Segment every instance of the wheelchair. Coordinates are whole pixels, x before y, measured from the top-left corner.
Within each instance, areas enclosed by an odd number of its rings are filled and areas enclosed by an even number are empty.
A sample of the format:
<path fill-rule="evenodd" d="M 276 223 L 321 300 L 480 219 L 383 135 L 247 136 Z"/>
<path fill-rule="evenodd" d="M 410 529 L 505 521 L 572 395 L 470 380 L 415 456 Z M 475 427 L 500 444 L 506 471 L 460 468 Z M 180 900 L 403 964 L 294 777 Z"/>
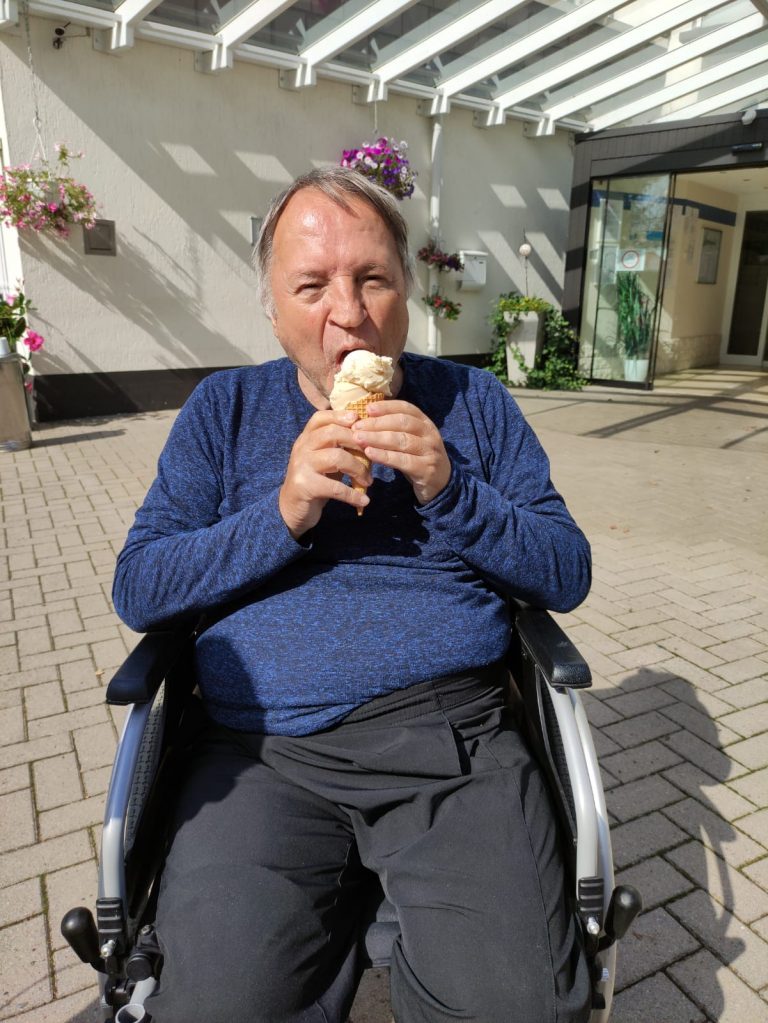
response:
<path fill-rule="evenodd" d="M 152 1019 L 143 1004 L 156 985 L 163 963 L 152 923 L 156 879 L 163 863 L 163 836 L 178 758 L 193 703 L 195 629 L 145 634 L 112 679 L 106 693 L 107 704 L 130 706 L 113 766 L 107 798 L 102 838 L 96 920 L 88 908 L 73 908 L 62 919 L 61 932 L 80 959 L 94 967 L 101 975 L 101 1003 L 106 1023 L 140 1023 Z M 608 1023 L 616 973 L 616 945 L 643 906 L 638 892 L 630 886 L 615 887 L 609 826 L 597 760 L 579 690 L 591 685 L 590 668 L 549 613 L 517 603 L 512 606 L 508 699 L 547 778 L 560 827 L 568 897 L 581 930 L 592 982 L 592 1011 L 588 1023 Z M 350 1009 L 364 969 L 387 967 L 398 928 L 397 915 L 372 874 L 375 889 L 356 944 L 345 967 L 346 1011 Z M 344 1023 L 346 1012 L 335 1022 Z"/>

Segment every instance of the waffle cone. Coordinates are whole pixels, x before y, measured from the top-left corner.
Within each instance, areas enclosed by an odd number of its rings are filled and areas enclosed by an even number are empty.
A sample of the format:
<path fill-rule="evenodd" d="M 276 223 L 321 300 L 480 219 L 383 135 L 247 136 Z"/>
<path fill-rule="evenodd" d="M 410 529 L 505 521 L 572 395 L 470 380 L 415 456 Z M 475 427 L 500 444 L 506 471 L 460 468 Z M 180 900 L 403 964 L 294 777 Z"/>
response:
<path fill-rule="evenodd" d="M 386 396 L 383 394 L 375 392 L 371 392 L 364 397 L 351 402 L 346 406 L 345 411 L 352 411 L 357 413 L 360 418 L 366 418 L 366 410 L 368 405 L 377 401 L 384 400 Z M 371 461 L 358 451 L 350 451 L 361 465 L 366 469 L 370 469 Z M 367 488 L 357 485 L 353 485 L 353 490 L 360 493 L 365 493 Z M 362 517 L 364 508 L 357 508 L 357 515 Z"/>

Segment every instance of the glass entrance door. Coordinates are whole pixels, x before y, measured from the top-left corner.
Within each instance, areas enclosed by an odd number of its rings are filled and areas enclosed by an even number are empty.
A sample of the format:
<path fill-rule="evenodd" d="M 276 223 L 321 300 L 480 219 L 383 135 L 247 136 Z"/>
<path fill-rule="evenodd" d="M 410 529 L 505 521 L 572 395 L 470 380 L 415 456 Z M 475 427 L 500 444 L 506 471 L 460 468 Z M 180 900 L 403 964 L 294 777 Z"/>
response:
<path fill-rule="evenodd" d="M 741 250 L 727 351 L 727 356 L 736 357 L 729 360 L 747 363 L 759 363 L 761 359 L 768 358 L 768 349 L 765 344 L 767 330 L 768 306 L 768 211 L 753 210 L 746 212 Z"/>
<path fill-rule="evenodd" d="M 580 336 L 579 370 L 584 376 L 596 382 L 625 383 L 648 387 L 652 383 L 659 305 L 666 255 L 670 200 L 670 174 L 603 179 L 593 181 Z"/>

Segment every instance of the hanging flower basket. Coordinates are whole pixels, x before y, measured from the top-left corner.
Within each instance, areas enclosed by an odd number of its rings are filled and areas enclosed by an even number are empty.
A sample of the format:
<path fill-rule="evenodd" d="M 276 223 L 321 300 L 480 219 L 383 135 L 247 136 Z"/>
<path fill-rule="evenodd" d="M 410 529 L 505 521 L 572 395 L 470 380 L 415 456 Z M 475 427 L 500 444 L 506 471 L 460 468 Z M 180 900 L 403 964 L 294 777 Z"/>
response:
<path fill-rule="evenodd" d="M 434 314 L 441 318 L 452 320 L 458 319 L 461 311 L 461 303 L 455 302 L 437 292 L 433 292 L 422 299 L 427 306 L 432 310 Z"/>
<path fill-rule="evenodd" d="M 430 268 L 434 268 L 440 271 L 452 271 L 461 272 L 464 267 L 463 262 L 459 253 L 445 253 L 437 246 L 434 240 L 430 240 L 427 245 L 421 248 L 417 253 L 417 259 L 427 264 Z"/>
<path fill-rule="evenodd" d="M 68 237 L 71 225 L 80 224 L 87 230 L 94 226 L 97 213 L 94 197 L 86 187 L 73 179 L 69 172 L 69 159 L 78 158 L 83 154 L 71 154 L 65 145 L 57 144 L 57 163 L 52 167 L 45 161 L 38 168 L 27 165 L 5 168 L 0 183 L 0 215 L 7 225 L 23 230 L 52 233 L 61 238 Z"/>
<path fill-rule="evenodd" d="M 6 338 L 11 352 L 21 355 L 25 389 L 30 392 L 33 387 L 32 379 L 34 372 L 31 362 L 31 355 L 41 349 L 45 342 L 44 337 L 28 327 L 28 313 L 33 308 L 31 302 L 20 290 L 17 294 L 0 295 L 0 337 Z"/>
<path fill-rule="evenodd" d="M 412 169 L 405 154 L 408 147 L 405 141 L 396 142 L 392 138 L 382 137 L 373 143 L 364 142 L 361 147 L 343 151 L 341 165 L 358 171 L 377 184 L 385 188 L 401 200 L 412 195 L 415 188 L 415 173 Z"/>

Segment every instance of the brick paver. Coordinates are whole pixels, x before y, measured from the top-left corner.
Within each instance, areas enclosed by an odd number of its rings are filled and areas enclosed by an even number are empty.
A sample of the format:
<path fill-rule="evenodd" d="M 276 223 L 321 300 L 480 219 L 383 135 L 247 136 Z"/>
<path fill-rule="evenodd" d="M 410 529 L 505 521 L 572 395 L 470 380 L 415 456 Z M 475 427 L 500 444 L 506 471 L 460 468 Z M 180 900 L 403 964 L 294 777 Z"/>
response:
<path fill-rule="evenodd" d="M 768 374 L 725 369 L 683 373 L 649 394 L 591 388 L 577 396 L 525 391 L 516 395 L 552 459 L 553 477 L 594 546 L 594 587 L 585 605 L 561 620 L 592 666 L 595 686 L 584 699 L 603 769 L 618 877 L 641 888 L 647 908 L 620 947 L 614 1023 L 768 1023 L 768 493 Z M 154 464 L 175 412 L 57 424 L 36 430 L 32 451 L 0 455 L 0 879 L 0 1019 L 23 1023 L 99 1023 L 94 974 L 63 947 L 57 924 L 64 908 L 95 899 L 96 856 L 101 808 L 121 716 L 105 711 L 102 688 L 135 639 L 111 612 L 110 589 L 114 558 L 153 475 Z M 387 1023 L 386 974 L 368 974 L 353 1012 L 354 1023 Z"/>

